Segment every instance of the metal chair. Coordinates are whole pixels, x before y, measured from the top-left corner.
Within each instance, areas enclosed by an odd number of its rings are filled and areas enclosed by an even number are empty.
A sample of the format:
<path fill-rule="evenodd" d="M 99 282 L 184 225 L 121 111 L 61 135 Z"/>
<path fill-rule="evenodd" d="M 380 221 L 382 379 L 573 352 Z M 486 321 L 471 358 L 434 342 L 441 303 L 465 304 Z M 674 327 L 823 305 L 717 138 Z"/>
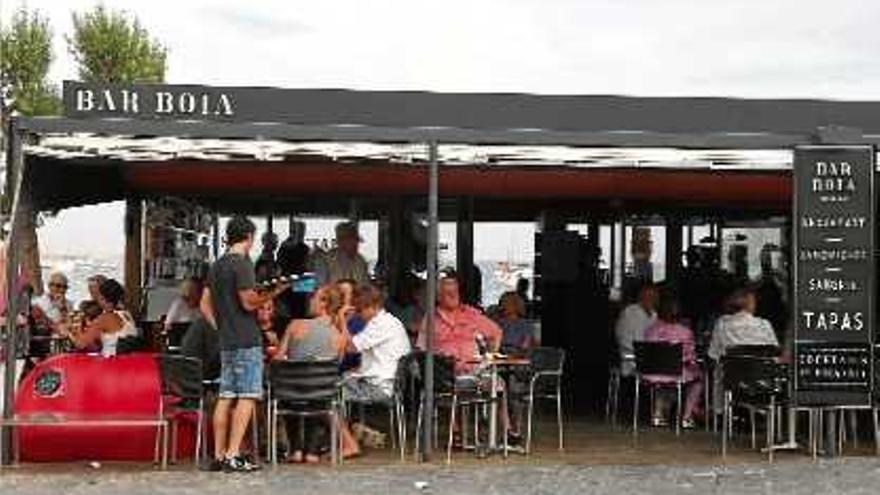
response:
<path fill-rule="evenodd" d="M 377 401 L 367 401 L 349 398 L 343 393 L 343 401 L 346 405 L 353 404 L 358 405 L 361 409 L 365 406 L 379 405 L 387 408 L 389 413 L 389 430 L 391 434 L 393 448 L 395 439 L 400 452 L 401 460 L 405 460 L 407 435 L 404 407 L 405 397 L 413 366 L 417 366 L 416 353 L 410 353 L 399 360 L 393 386 L 392 395 L 385 400 Z M 364 418 L 363 410 L 359 417 Z"/>
<path fill-rule="evenodd" d="M 182 341 L 184 336 L 190 327 L 192 323 L 173 323 L 167 331 L 163 332 L 165 347 L 169 353 L 175 354 L 180 352 Z"/>
<path fill-rule="evenodd" d="M 619 399 L 621 383 L 626 377 L 623 376 L 622 369 L 624 363 L 630 362 L 634 363 L 635 355 L 625 355 L 627 356 L 617 357 L 620 361 L 611 363 L 609 367 L 609 375 L 608 388 L 606 398 L 605 413 L 606 421 L 610 421 L 612 428 L 616 428 L 619 408 Z"/>
<path fill-rule="evenodd" d="M 278 419 L 282 416 L 293 416 L 302 419 L 310 417 L 326 417 L 330 423 L 331 441 L 331 457 L 334 464 L 341 462 L 338 425 L 341 402 L 339 386 L 339 364 L 337 360 L 319 360 L 317 361 L 274 361 L 269 366 L 268 394 L 269 412 L 268 424 L 269 434 L 269 453 L 272 464 L 277 466 L 277 451 L 273 446 L 277 445 Z"/>
<path fill-rule="evenodd" d="M 732 432 L 733 420 L 733 406 L 738 405 L 749 410 L 752 430 L 752 444 L 756 448 L 755 418 L 758 412 L 766 416 L 766 423 L 768 459 L 772 463 L 774 455 L 774 443 L 777 431 L 777 410 L 787 398 L 788 384 L 788 367 L 780 364 L 773 358 L 744 355 L 725 355 L 721 360 L 724 396 L 722 432 L 722 457 L 726 458 L 728 439 Z"/>
<path fill-rule="evenodd" d="M 195 415 L 194 421 L 196 426 L 196 441 L 194 459 L 198 466 L 204 442 L 204 385 L 202 373 L 202 363 L 200 359 L 175 355 L 159 355 L 157 359 L 161 378 L 161 388 L 162 400 L 160 401 L 159 418 L 167 421 L 171 431 L 171 459 L 176 461 L 177 445 L 177 427 L 180 420 Z M 169 447 L 166 441 L 164 449 Z"/>
<path fill-rule="evenodd" d="M 450 411 L 447 444 L 447 463 L 451 463 L 452 450 L 454 442 L 454 426 L 458 419 L 458 410 L 472 407 L 474 416 L 474 442 L 473 447 L 476 451 L 479 447 L 479 413 L 476 408 L 489 402 L 475 377 L 456 377 L 455 372 L 455 361 L 453 357 L 442 355 L 434 355 L 433 377 L 434 403 L 432 414 L 434 425 L 434 443 L 439 445 L 439 410 L 447 407 Z M 427 355 L 423 352 L 414 353 L 414 358 L 416 362 L 414 381 L 419 391 L 420 399 L 415 436 L 415 452 L 419 455 L 424 417 L 425 392 L 424 385 L 424 365 Z M 463 443 L 467 443 L 465 436 L 466 428 L 462 427 Z M 467 423 L 466 415 L 462 414 L 463 423 Z"/>
<path fill-rule="evenodd" d="M 528 411 L 527 415 L 526 454 L 531 452 L 533 426 L 534 404 L 536 399 L 542 400 L 555 401 L 556 407 L 558 438 L 558 447 L 560 451 L 564 450 L 564 432 L 562 404 L 562 379 L 565 360 L 565 351 L 561 349 L 548 347 L 537 347 L 530 350 L 528 355 L 531 365 L 531 376 L 529 382 L 529 394 L 527 400 Z"/>
<path fill-rule="evenodd" d="M 675 387 L 677 402 L 676 406 L 675 431 L 677 436 L 681 434 L 681 426 L 683 386 L 685 382 L 682 345 L 663 342 L 634 342 L 634 350 L 636 366 L 635 375 L 635 386 L 633 412 L 633 435 L 638 435 L 638 424 L 641 386 L 645 376 L 652 375 L 658 375 L 674 377 L 674 381 L 671 385 Z M 655 388 L 669 387 L 670 383 L 654 382 L 645 382 L 650 389 L 652 399 Z"/>

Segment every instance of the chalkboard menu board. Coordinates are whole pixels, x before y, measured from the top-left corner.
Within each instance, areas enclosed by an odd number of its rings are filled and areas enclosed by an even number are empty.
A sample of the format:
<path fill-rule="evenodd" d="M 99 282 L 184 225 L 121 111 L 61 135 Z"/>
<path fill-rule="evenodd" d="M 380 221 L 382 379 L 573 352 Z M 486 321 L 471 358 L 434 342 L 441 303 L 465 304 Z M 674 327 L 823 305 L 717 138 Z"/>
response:
<path fill-rule="evenodd" d="M 808 146 L 795 149 L 794 162 L 795 298 L 795 401 L 802 405 L 865 405 L 870 403 L 873 372 L 872 345 L 874 329 L 873 299 L 874 283 L 873 249 L 874 243 L 873 195 L 874 149 L 869 146 Z"/>

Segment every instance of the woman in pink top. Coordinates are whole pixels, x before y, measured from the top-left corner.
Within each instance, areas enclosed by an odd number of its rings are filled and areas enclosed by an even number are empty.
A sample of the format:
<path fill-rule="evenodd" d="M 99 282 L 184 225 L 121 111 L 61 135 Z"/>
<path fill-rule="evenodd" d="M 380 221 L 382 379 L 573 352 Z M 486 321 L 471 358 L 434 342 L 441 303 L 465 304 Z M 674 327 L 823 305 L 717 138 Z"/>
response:
<path fill-rule="evenodd" d="M 663 342 L 682 345 L 682 356 L 684 367 L 684 377 L 686 384 L 686 398 L 683 410 L 682 425 L 685 429 L 695 427 L 694 418 L 699 412 L 703 387 L 700 368 L 696 360 L 694 336 L 692 330 L 678 323 L 680 309 L 674 295 L 670 293 L 666 293 L 661 296 L 657 313 L 658 320 L 645 331 L 644 340 L 651 342 Z M 657 427 L 665 424 L 672 404 L 668 398 L 659 393 L 654 405 L 653 422 Z M 674 383 L 677 377 L 673 376 L 652 375 L 644 377 L 646 381 L 657 383 Z"/>

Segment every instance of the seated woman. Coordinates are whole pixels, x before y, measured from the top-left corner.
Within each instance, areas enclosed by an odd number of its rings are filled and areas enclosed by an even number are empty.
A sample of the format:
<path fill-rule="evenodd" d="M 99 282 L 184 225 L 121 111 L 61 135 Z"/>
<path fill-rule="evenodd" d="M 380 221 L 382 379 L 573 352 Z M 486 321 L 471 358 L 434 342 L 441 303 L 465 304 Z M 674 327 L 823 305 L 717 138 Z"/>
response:
<path fill-rule="evenodd" d="M 728 301 L 728 314 L 721 317 L 716 321 L 708 353 L 712 359 L 718 361 L 732 347 L 747 345 L 765 345 L 778 347 L 779 343 L 773 328 L 769 321 L 754 315 L 757 304 L 755 292 L 750 288 L 743 288 L 733 292 Z"/>
<path fill-rule="evenodd" d="M 131 315 L 122 305 L 125 293 L 123 287 L 113 279 L 109 279 L 100 284 L 97 303 L 101 306 L 102 314 L 93 320 L 90 324 L 86 326 L 80 334 L 74 337 L 74 344 L 76 348 L 81 349 L 100 344 L 102 356 L 116 356 L 118 340 L 127 337 L 137 337 L 138 333 L 135 323 Z"/>
<path fill-rule="evenodd" d="M 343 306 L 343 297 L 340 290 L 334 285 L 327 285 L 317 289 L 310 302 L 310 310 L 312 318 L 295 320 L 290 323 L 277 349 L 275 359 L 285 359 L 293 361 L 306 361 L 340 359 L 344 351 L 345 341 L 341 328 L 344 323 L 340 317 Z M 305 438 L 300 438 L 300 429 L 290 420 L 287 426 L 288 435 L 292 453 L 289 462 L 318 463 L 324 450 L 327 438 L 325 424 L 311 424 L 308 420 L 305 425 Z M 350 431 L 340 422 L 340 433 L 342 437 L 342 456 L 347 457 L 359 455 L 359 448 Z"/>
<path fill-rule="evenodd" d="M 699 411 L 703 387 L 700 368 L 696 360 L 694 336 L 692 330 L 679 323 L 680 313 L 680 307 L 674 295 L 666 291 L 660 296 L 657 314 L 657 321 L 645 330 L 644 340 L 650 342 L 660 342 L 672 344 L 681 344 L 684 379 L 687 385 L 686 390 L 686 397 L 681 420 L 683 429 L 691 429 L 695 427 L 695 418 Z M 652 424 L 656 426 L 666 426 L 672 402 L 662 394 L 657 394 L 653 407 Z M 674 383 L 678 376 L 648 375 L 644 377 L 646 381 L 657 383 Z"/>
<path fill-rule="evenodd" d="M 755 292 L 750 288 L 746 287 L 734 291 L 727 301 L 727 313 L 716 320 L 712 335 L 708 354 L 713 361 L 719 362 L 731 347 L 749 345 L 762 345 L 779 347 L 779 343 L 770 321 L 754 316 L 757 304 Z M 720 414 L 722 410 L 723 396 L 723 377 L 721 371 L 721 366 L 715 366 L 713 376 L 713 408 L 716 414 Z"/>
<path fill-rule="evenodd" d="M 511 291 L 505 293 L 500 297 L 498 305 L 500 310 L 500 315 L 497 321 L 502 330 L 503 334 L 501 346 L 503 350 L 513 350 L 520 351 L 529 349 L 534 345 L 534 341 L 532 333 L 532 325 L 528 320 L 524 319 L 526 314 L 526 306 L 524 300 L 515 292 Z"/>
<path fill-rule="evenodd" d="M 356 335 L 362 331 L 366 324 L 355 309 L 353 298 L 357 283 L 350 279 L 343 279 L 336 282 L 336 286 L 339 290 L 342 296 L 343 304 L 340 310 L 339 321 L 342 322 L 341 329 L 346 331 L 352 335 Z M 358 368 L 361 363 L 361 354 L 355 351 L 350 352 L 346 351 L 343 356 L 340 368 L 343 372 Z"/>
<path fill-rule="evenodd" d="M 98 318 L 102 315 L 103 311 L 100 305 L 97 301 L 89 300 L 84 300 L 79 305 L 76 317 L 71 323 L 71 337 L 76 343 L 76 336 L 82 333 L 83 329 L 87 328 Z M 76 348 L 74 352 L 91 353 L 96 353 L 101 351 L 100 342 L 94 342 L 90 345 Z"/>
<path fill-rule="evenodd" d="M 172 303 L 169 308 L 165 317 L 164 324 L 165 332 L 170 331 L 175 324 L 189 324 L 201 317 L 199 306 L 201 300 L 202 290 L 202 285 L 200 281 L 194 278 L 188 278 L 182 282 L 180 289 L 180 295 Z"/>

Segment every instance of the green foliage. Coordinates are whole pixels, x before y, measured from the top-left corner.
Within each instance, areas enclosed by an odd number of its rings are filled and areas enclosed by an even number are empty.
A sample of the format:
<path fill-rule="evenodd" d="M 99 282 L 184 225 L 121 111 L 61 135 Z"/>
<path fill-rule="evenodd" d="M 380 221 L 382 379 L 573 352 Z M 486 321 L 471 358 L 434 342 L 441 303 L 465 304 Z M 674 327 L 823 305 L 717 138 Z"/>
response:
<path fill-rule="evenodd" d="M 128 84 L 138 82 L 158 83 L 165 80 L 167 49 L 156 40 L 152 39 L 136 18 L 128 16 L 124 12 L 109 10 L 102 5 L 98 5 L 90 11 L 73 15 L 73 35 L 67 37 L 70 52 L 77 63 L 80 79 L 86 82 Z"/>
<path fill-rule="evenodd" d="M 47 76 L 52 60 L 52 32 L 47 18 L 36 11 L 31 11 L 21 8 L 14 15 L 9 26 L 0 31 L 0 80 L 9 108 L 4 110 L 15 110 L 26 115 L 48 115 L 61 113 L 61 103 L 55 87 L 47 82 Z"/>

